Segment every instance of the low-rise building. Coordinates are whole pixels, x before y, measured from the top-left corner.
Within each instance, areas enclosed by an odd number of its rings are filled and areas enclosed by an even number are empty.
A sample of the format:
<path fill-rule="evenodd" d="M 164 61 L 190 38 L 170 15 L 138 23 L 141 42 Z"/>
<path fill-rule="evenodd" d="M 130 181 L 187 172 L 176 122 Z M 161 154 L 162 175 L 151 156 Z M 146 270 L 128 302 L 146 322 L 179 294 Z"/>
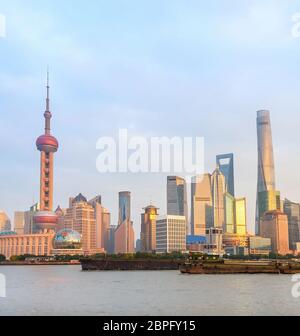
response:
<path fill-rule="evenodd" d="M 188 235 L 186 238 L 186 247 L 187 251 L 192 252 L 199 252 L 199 253 L 203 252 L 204 248 L 204 246 L 206 243 L 206 238 L 205 236 L 193 235 Z"/>
<path fill-rule="evenodd" d="M 203 252 L 206 254 L 213 255 L 223 256 L 225 252 L 223 246 L 223 229 L 215 227 L 210 228 L 206 229 L 206 243 L 204 246 Z"/>
<path fill-rule="evenodd" d="M 22 235 L 18 235 L 14 232 L 10 231 L 11 232 L 4 232 L 0 233 L 0 254 L 4 254 L 8 260 L 12 256 L 18 256 L 27 254 L 39 256 L 47 256 L 51 255 L 53 239 L 55 235 L 54 231 L 47 231 L 42 233 L 34 234 Z"/>
<path fill-rule="evenodd" d="M 269 255 L 271 251 L 271 240 L 272 239 L 258 236 L 249 236 L 248 239 L 248 250 L 250 255 Z"/>

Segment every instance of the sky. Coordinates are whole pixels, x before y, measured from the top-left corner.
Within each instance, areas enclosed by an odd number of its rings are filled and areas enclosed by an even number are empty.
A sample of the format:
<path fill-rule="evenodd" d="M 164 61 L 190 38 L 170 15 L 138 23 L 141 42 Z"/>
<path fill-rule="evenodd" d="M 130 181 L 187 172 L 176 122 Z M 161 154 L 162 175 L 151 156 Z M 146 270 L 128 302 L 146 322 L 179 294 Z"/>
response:
<path fill-rule="evenodd" d="M 205 172 L 212 172 L 215 167 L 215 155 L 233 151 L 235 158 L 235 181 L 236 195 L 247 197 L 248 229 L 254 231 L 257 167 L 256 110 L 269 109 L 271 113 L 275 161 L 276 183 L 282 198 L 286 197 L 296 202 L 300 202 L 300 147 L 299 126 L 300 120 L 299 79 L 300 38 L 293 36 L 293 15 L 300 12 L 300 4 L 294 1 L 264 0 L 213 0 L 209 1 L 145 0 L 34 1 L 0 0 L 0 13 L 6 17 L 6 36 L 0 39 L 0 209 L 6 211 L 12 219 L 14 210 L 27 210 L 39 197 L 39 154 L 35 146 L 35 139 L 43 133 L 44 121 L 46 68 L 50 66 L 51 90 L 52 131 L 59 141 L 60 147 L 55 157 L 55 179 L 54 204 L 67 207 L 69 197 L 82 193 L 88 198 L 101 194 L 103 203 L 112 213 L 112 224 L 117 224 L 118 192 L 124 190 L 132 191 L 132 215 L 137 236 L 140 230 L 140 212 L 150 201 L 158 207 L 162 216 L 166 211 L 166 174 L 99 173 L 96 168 L 96 160 L 99 152 L 96 148 L 98 137 L 115 136 L 120 128 L 127 128 L 130 134 L 147 137 L 156 136 L 203 137 L 205 142 Z"/>

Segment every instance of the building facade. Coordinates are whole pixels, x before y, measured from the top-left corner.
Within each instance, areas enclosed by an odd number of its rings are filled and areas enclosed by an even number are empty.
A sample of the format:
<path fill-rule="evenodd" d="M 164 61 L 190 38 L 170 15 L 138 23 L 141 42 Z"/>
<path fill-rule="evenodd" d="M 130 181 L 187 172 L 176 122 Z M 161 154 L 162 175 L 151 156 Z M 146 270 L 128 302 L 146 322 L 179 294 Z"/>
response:
<path fill-rule="evenodd" d="M 283 212 L 287 215 L 288 219 L 289 244 L 290 251 L 291 250 L 296 250 L 296 245 L 300 240 L 300 204 L 292 202 L 287 199 L 285 199 L 283 205 Z"/>
<path fill-rule="evenodd" d="M 96 244 L 97 248 L 103 249 L 107 251 L 109 247 L 109 236 L 110 220 L 111 216 L 109 210 L 102 206 L 101 201 L 101 196 L 96 196 L 96 197 L 89 201 L 88 203 L 93 206 L 94 210 L 96 225 Z"/>
<path fill-rule="evenodd" d="M 109 230 L 109 238 L 108 247 L 106 251 L 110 254 L 114 254 L 115 252 L 115 233 L 117 226 L 115 225 L 110 225 Z"/>
<path fill-rule="evenodd" d="M 176 216 L 168 215 L 162 218 L 157 219 L 156 226 L 156 252 L 159 253 L 186 252 L 186 216 Z"/>
<path fill-rule="evenodd" d="M 223 175 L 224 175 L 228 192 L 233 196 L 235 195 L 234 186 L 234 157 L 233 153 L 228 153 L 230 154 L 225 154 L 217 155 L 216 158 L 216 163 L 220 170 Z"/>
<path fill-rule="evenodd" d="M 183 216 L 186 218 L 187 232 L 189 232 L 188 217 L 188 211 L 187 194 L 186 183 L 185 179 L 177 176 L 168 176 L 167 179 L 167 214 L 175 216 Z"/>
<path fill-rule="evenodd" d="M 191 190 L 191 234 L 200 236 L 205 235 L 206 229 L 213 226 L 214 221 L 213 218 L 213 206 L 212 197 L 211 178 L 211 174 L 202 174 L 204 175 L 197 176 L 192 179 Z"/>
<path fill-rule="evenodd" d="M 268 256 L 272 249 L 271 246 L 271 239 L 257 236 L 249 236 L 248 239 L 248 243 L 249 255 L 264 255 Z"/>
<path fill-rule="evenodd" d="M 13 256 L 17 256 L 27 254 L 38 256 L 50 256 L 52 249 L 52 244 L 55 233 L 45 230 L 45 232 L 36 234 L 22 235 L 18 235 L 12 231 L 10 234 L 0 235 L 0 254 L 5 255 L 7 259 Z"/>
<path fill-rule="evenodd" d="M 210 229 L 206 229 L 206 245 L 205 243 L 203 252 L 206 254 L 212 255 L 223 256 L 225 252 L 223 246 L 223 230 L 220 228 L 208 228 Z"/>
<path fill-rule="evenodd" d="M 272 252 L 278 254 L 285 255 L 291 252 L 289 249 L 288 221 L 287 215 L 277 210 L 272 210 L 274 211 L 269 211 L 264 214 L 261 219 L 261 223 L 260 227 L 261 235 L 262 237 L 271 239 Z"/>
<path fill-rule="evenodd" d="M 260 207 L 260 201 L 259 192 L 272 191 L 276 190 L 275 179 L 274 161 L 273 150 L 272 136 L 270 116 L 270 112 L 266 110 L 261 110 L 257 112 L 257 138 L 258 160 L 257 192 L 256 215 L 256 234 L 258 235 L 260 230 L 259 223 L 260 219 L 263 214 L 259 211 Z M 273 209 L 268 209 L 265 211 L 271 210 L 275 210 Z"/>
<path fill-rule="evenodd" d="M 19 235 L 23 235 L 25 230 L 25 212 L 21 211 L 18 211 L 14 212 L 14 231 Z"/>
<path fill-rule="evenodd" d="M 132 221 L 131 220 L 131 193 L 127 191 L 119 193 L 119 216 L 118 225 L 115 231 L 114 246 L 115 244 L 115 253 L 135 253 L 135 235 Z"/>
<path fill-rule="evenodd" d="M 216 170 L 213 172 L 212 177 L 212 193 L 213 209 L 214 227 L 221 228 L 223 229 L 225 224 L 224 193 L 225 195 L 226 189 L 226 183 L 224 175 L 221 172 L 218 166 L 217 166 Z"/>
<path fill-rule="evenodd" d="M 257 205 L 257 211 L 259 220 L 258 224 L 258 228 L 260 231 L 260 220 L 265 212 L 269 211 L 276 210 L 282 211 L 282 209 L 280 197 L 280 192 L 275 190 L 271 190 L 267 191 L 262 191 L 258 193 L 257 198 L 258 202 Z"/>
<path fill-rule="evenodd" d="M 4 211 L 0 211 L 0 232 L 3 231 L 7 231 L 11 230 L 11 222 L 9 218 L 5 212 Z"/>
<path fill-rule="evenodd" d="M 32 205 L 28 211 L 25 211 L 24 216 L 24 234 L 30 234 L 35 233 L 39 231 L 35 226 L 34 221 L 34 216 L 37 211 L 39 211 L 39 204 L 37 203 L 33 205 Z"/>
<path fill-rule="evenodd" d="M 140 250 L 142 252 L 146 252 L 150 253 L 155 251 L 156 249 L 156 222 L 158 214 L 158 208 L 152 205 L 150 205 L 145 208 L 144 209 L 144 213 L 141 214 L 141 224 L 140 245 L 141 243 Z"/>
<path fill-rule="evenodd" d="M 66 213 L 63 217 L 63 225 L 65 229 L 70 229 L 75 231 L 82 235 L 82 250 L 85 255 L 88 255 L 105 252 L 103 248 L 97 246 L 97 235 L 95 210 L 93 206 L 89 204 L 86 198 L 81 194 L 80 194 L 74 198 L 71 198 L 70 201 L 69 208 L 66 209 Z"/>

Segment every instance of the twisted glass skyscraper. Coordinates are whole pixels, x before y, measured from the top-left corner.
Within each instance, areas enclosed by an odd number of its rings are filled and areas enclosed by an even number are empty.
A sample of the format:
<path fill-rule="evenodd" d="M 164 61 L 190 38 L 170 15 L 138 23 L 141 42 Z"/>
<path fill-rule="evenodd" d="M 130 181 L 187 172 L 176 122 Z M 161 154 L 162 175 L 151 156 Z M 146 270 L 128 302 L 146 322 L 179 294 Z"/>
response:
<path fill-rule="evenodd" d="M 256 234 L 259 234 L 259 230 L 260 210 L 259 212 L 260 206 L 259 201 L 261 197 L 259 197 L 261 192 L 271 192 L 276 190 L 275 183 L 274 161 L 273 152 L 272 135 L 270 117 L 270 112 L 266 110 L 261 110 L 257 112 L 257 134 L 258 156 L 258 169 L 257 190 L 256 213 Z M 276 210 L 274 209 L 265 209 L 268 210 Z"/>

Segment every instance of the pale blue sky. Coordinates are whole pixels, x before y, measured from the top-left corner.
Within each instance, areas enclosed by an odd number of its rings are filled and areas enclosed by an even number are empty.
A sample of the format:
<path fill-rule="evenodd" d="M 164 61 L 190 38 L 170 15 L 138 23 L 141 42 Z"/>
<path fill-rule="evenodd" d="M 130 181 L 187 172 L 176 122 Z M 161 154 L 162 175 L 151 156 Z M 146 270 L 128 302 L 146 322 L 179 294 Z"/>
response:
<path fill-rule="evenodd" d="M 300 2 L 268 0 L 156 1 L 116 1 L 32 1 L 0 0 L 0 12 L 6 16 L 7 38 L 0 38 L 0 154 L 0 208 L 12 215 L 14 210 L 26 210 L 38 197 L 39 171 L 39 154 L 35 148 L 35 139 L 43 130 L 45 71 L 49 63 L 51 71 L 51 107 L 53 114 L 53 132 L 61 144 L 55 159 L 55 204 L 67 206 L 69 197 L 81 192 L 90 198 L 96 194 L 102 194 L 103 204 L 113 212 L 112 224 L 116 224 L 118 190 L 131 190 L 133 218 L 136 229 L 139 233 L 141 208 L 149 203 L 150 197 L 161 210 L 161 214 L 165 213 L 165 176 L 136 174 L 99 174 L 96 169 L 96 141 L 102 135 L 116 135 L 119 127 L 128 128 L 133 135 L 158 136 L 204 136 L 206 171 L 213 171 L 216 153 L 235 152 L 235 183 L 238 196 L 247 196 L 249 229 L 254 229 L 257 154 L 256 149 L 256 109 L 270 109 L 273 131 L 277 186 L 284 196 L 300 202 L 299 183 L 300 179 L 299 118 L 300 40 L 292 37 L 292 15 L 300 11 Z"/>

